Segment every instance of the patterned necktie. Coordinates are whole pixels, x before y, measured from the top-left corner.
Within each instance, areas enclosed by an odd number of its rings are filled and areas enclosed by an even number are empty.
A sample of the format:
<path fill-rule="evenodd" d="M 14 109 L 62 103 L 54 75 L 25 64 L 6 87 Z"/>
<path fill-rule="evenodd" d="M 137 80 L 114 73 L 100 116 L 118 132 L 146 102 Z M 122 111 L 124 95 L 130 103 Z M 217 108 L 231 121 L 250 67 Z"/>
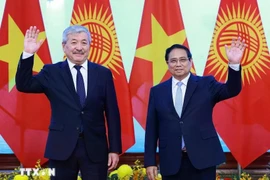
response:
<path fill-rule="evenodd" d="M 177 88 L 175 100 L 175 108 L 177 113 L 180 118 L 181 118 L 183 104 L 182 91 L 181 87 L 183 84 L 182 82 L 178 82 L 177 85 L 178 87 Z M 185 146 L 185 143 L 182 135 L 182 150 Z"/>
<path fill-rule="evenodd" d="M 74 67 L 77 71 L 77 76 L 76 80 L 77 92 L 78 95 L 80 100 L 80 103 L 83 107 L 84 105 L 84 104 L 86 96 L 84 83 L 82 74 L 81 74 L 80 70 L 82 66 L 76 65 Z"/>

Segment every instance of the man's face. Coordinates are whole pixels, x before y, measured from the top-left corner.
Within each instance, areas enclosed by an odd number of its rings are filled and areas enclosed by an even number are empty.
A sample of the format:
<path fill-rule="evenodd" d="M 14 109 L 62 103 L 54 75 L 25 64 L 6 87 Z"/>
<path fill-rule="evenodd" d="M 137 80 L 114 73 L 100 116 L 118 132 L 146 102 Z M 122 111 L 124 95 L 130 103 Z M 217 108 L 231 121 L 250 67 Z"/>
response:
<path fill-rule="evenodd" d="M 167 62 L 169 71 L 172 75 L 173 76 L 177 79 L 181 81 L 183 79 L 188 75 L 192 66 L 192 59 L 188 59 L 188 57 L 186 52 L 184 49 L 176 48 L 177 49 L 173 49 L 169 54 L 169 57 Z"/>
<path fill-rule="evenodd" d="M 68 35 L 67 42 L 62 44 L 64 53 L 65 53 L 67 57 L 72 63 L 76 64 L 80 64 L 84 63 L 87 59 L 89 54 L 90 46 L 87 34 L 83 32 L 79 32 L 81 33 L 76 33 L 70 34 Z"/>

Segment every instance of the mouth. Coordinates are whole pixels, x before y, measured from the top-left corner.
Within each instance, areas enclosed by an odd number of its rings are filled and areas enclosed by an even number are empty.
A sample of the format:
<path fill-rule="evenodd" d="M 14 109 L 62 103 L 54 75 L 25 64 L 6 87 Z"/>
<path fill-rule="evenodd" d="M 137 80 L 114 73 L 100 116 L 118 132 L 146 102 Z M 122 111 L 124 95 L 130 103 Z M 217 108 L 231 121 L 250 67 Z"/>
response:
<path fill-rule="evenodd" d="M 76 51 L 72 53 L 75 54 L 80 54 L 81 55 L 85 53 L 82 51 Z"/>
<path fill-rule="evenodd" d="M 84 53 L 74 53 L 75 56 L 80 56 L 84 55 Z"/>

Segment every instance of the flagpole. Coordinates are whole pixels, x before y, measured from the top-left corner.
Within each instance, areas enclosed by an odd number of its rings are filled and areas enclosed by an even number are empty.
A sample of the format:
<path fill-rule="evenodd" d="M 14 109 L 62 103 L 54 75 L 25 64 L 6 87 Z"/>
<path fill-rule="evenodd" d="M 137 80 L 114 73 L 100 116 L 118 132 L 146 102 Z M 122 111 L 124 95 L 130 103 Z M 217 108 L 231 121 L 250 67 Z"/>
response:
<path fill-rule="evenodd" d="M 242 173 L 242 169 L 240 164 L 237 162 L 237 166 L 238 176 L 240 180 L 240 178 Z"/>

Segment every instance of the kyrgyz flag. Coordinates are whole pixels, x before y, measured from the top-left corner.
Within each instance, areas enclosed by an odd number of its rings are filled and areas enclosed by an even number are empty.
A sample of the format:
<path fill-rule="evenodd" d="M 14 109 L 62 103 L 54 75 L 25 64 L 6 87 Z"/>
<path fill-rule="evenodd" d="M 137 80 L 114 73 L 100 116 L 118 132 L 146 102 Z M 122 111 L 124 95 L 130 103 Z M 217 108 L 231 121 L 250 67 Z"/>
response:
<path fill-rule="evenodd" d="M 109 0 L 74 0 L 74 6 L 72 15 L 71 24 L 78 24 L 87 27 L 91 33 L 92 41 L 90 47 L 90 51 L 89 60 L 95 63 L 100 64 L 110 69 L 113 75 L 117 98 L 121 119 L 122 147 L 122 152 L 124 152 L 130 148 L 135 142 L 133 122 L 132 110 L 129 90 L 125 72 L 122 60 L 120 51 L 115 27 L 112 13 L 110 5 Z"/>
<path fill-rule="evenodd" d="M 132 69 L 129 86 L 130 88 L 132 100 L 133 114 L 136 119 L 145 130 L 146 118 L 149 97 L 150 87 L 170 78 L 170 74 L 168 71 L 168 67 L 165 60 L 165 50 L 173 44 L 183 44 L 188 46 L 183 22 L 178 0 L 145 0 L 145 2 L 142 19 L 137 47 Z M 194 69 L 191 70 L 194 74 Z"/>
<path fill-rule="evenodd" d="M 35 25 L 41 30 L 40 38 L 46 39 L 42 17 L 39 4 L 39 1 L 33 0 L 22 1 L 12 0 L 6 0 L 6 4 L 3 17 L 2 24 L 0 30 L 0 70 L 1 74 L 0 79 L 0 125 L 0 133 L 11 148 L 21 163 L 26 167 L 34 167 L 34 166 L 39 158 L 43 164 L 46 160 L 44 157 L 45 144 L 47 139 L 47 133 L 50 116 L 50 106 L 44 94 L 27 94 L 18 92 L 15 86 L 15 76 L 19 58 L 23 50 L 24 35 L 28 27 Z M 50 55 L 47 43 L 47 41 L 45 41 L 35 56 L 35 61 L 33 71 L 36 73 L 40 71 L 44 64 L 51 63 Z"/>
<path fill-rule="evenodd" d="M 208 58 L 204 74 L 207 75 L 214 75 L 217 80 L 225 82 L 227 77 L 228 62 L 225 53 L 224 45 L 231 43 L 232 38 L 236 38 L 239 36 L 246 40 L 248 46 L 245 51 L 242 61 L 242 79 L 243 87 L 241 93 L 236 97 L 222 102 L 217 105 L 214 110 L 214 119 L 215 125 L 219 133 L 236 159 L 240 164 L 244 168 L 270 148 L 270 123 L 269 119 L 270 95 L 270 60 L 267 45 L 258 7 L 256 0 L 222 0 L 219 9 Z"/>

